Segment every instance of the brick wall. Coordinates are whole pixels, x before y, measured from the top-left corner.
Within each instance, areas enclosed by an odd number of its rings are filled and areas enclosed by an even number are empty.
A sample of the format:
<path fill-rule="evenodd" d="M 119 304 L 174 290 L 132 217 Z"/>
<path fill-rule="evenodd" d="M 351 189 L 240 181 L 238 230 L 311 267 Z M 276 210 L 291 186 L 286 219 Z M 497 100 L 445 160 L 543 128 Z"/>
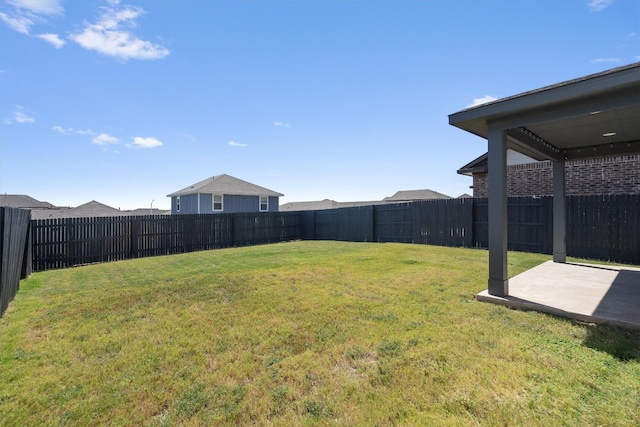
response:
<path fill-rule="evenodd" d="M 565 164 L 566 195 L 632 194 L 640 194 L 640 155 L 627 155 L 604 158 L 570 161 Z M 536 163 L 513 165 L 507 167 L 507 178 L 508 196 L 544 196 L 553 194 L 552 185 L 552 162 L 546 161 Z M 488 173 L 475 173 L 473 177 L 473 197 L 488 197 Z"/>

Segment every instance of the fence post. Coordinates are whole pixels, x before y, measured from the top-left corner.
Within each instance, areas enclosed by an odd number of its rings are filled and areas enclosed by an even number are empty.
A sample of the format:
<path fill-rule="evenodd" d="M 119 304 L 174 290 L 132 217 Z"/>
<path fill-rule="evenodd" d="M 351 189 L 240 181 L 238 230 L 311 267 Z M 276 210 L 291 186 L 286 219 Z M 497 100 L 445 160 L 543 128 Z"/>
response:
<path fill-rule="evenodd" d="M 231 238 L 231 247 L 236 247 L 235 242 L 236 238 L 235 234 L 236 228 L 236 214 L 229 214 L 231 215 L 231 219 L 230 224 L 231 224 L 230 228 L 231 234 L 230 232 Z"/>
<path fill-rule="evenodd" d="M 23 272 L 24 252 L 27 246 L 27 241 L 30 217 L 30 212 L 21 209 L 13 208 L 0 208 L 0 317 L 3 315 L 9 304 L 16 294 L 19 288 L 19 283 Z"/>
<path fill-rule="evenodd" d="M 138 245 L 138 238 L 140 226 L 140 223 L 138 218 L 131 216 L 130 219 L 130 227 L 131 231 L 130 236 L 130 258 L 138 258 L 139 254 L 138 255 L 139 250 Z"/>
<path fill-rule="evenodd" d="M 70 256 L 72 249 L 71 247 L 73 239 L 72 228 L 70 224 L 73 219 L 69 218 L 70 219 L 62 219 L 61 222 L 62 229 L 64 230 L 64 250 L 61 258 L 64 267 L 70 267 L 73 265 L 71 261 Z"/>
<path fill-rule="evenodd" d="M 31 212 L 29 210 L 29 217 L 28 221 L 27 235 L 25 241 L 24 253 L 23 258 L 22 265 L 22 269 L 20 278 L 24 279 L 30 276 L 33 270 L 32 263 L 32 244 L 33 246 L 32 237 Z"/>

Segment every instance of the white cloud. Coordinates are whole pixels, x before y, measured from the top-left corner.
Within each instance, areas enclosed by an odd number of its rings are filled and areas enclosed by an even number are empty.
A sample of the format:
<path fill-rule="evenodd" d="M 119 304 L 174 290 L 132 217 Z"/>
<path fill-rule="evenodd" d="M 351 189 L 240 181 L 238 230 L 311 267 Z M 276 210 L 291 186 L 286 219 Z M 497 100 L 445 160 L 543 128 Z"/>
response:
<path fill-rule="evenodd" d="M 35 122 L 35 118 L 31 117 L 20 111 L 14 113 L 14 120 L 18 123 L 30 123 Z"/>
<path fill-rule="evenodd" d="M 594 12 L 598 12 L 610 6 L 614 1 L 615 0 L 590 0 L 588 3 L 588 9 Z"/>
<path fill-rule="evenodd" d="M 60 126 L 53 126 L 51 129 L 59 133 L 63 134 L 67 134 L 73 132 L 73 128 L 64 128 Z"/>
<path fill-rule="evenodd" d="M 31 27 L 40 22 L 46 21 L 46 16 L 62 14 L 65 11 L 61 5 L 61 0 L 9 0 L 6 2 L 14 8 L 6 13 L 0 13 L 0 20 L 16 31 L 26 35 L 32 35 L 45 41 L 58 49 L 65 45 L 66 42 L 57 35 L 52 33 L 32 34 Z"/>
<path fill-rule="evenodd" d="M 117 144 L 120 141 L 119 138 L 109 135 L 105 133 L 102 133 L 93 138 L 92 143 L 99 145 Z"/>
<path fill-rule="evenodd" d="M 86 129 L 88 130 L 80 130 L 74 131 L 78 134 L 82 135 L 86 135 L 95 136 L 96 134 L 95 132 L 90 129 Z"/>
<path fill-rule="evenodd" d="M 154 148 L 162 146 L 163 144 L 161 141 L 153 137 L 133 137 L 135 146 L 142 148 Z"/>
<path fill-rule="evenodd" d="M 52 45 L 57 49 L 58 49 L 65 45 L 66 43 L 65 41 L 60 38 L 57 34 L 47 33 L 43 34 L 39 34 L 35 36 L 44 40 Z"/>
<path fill-rule="evenodd" d="M 621 62 L 621 59 L 619 58 L 598 58 L 596 59 L 591 60 L 592 65 L 593 64 L 608 63 L 614 63 Z"/>
<path fill-rule="evenodd" d="M 86 24 L 82 32 L 70 35 L 71 39 L 86 49 L 95 51 L 101 54 L 125 61 L 132 59 L 146 60 L 161 59 L 168 55 L 170 51 L 164 47 L 138 38 L 130 30 L 136 26 L 135 19 L 146 12 L 141 8 L 130 6 L 119 7 L 119 2 L 110 2 L 115 7 L 105 7 L 103 13 L 95 24 Z"/>
<path fill-rule="evenodd" d="M 494 101 L 498 99 L 498 98 L 488 95 L 483 96 L 485 97 L 478 98 L 474 98 L 472 102 L 465 107 L 469 108 L 474 107 Z"/>
<path fill-rule="evenodd" d="M 3 124 L 10 124 L 17 123 L 22 124 L 31 123 L 35 122 L 35 119 L 29 115 L 24 111 L 24 107 L 16 105 L 16 109 L 12 112 L 10 118 L 3 118 Z"/>
<path fill-rule="evenodd" d="M 21 33 L 30 35 L 30 28 L 36 23 L 44 20 L 43 16 L 60 14 L 64 11 L 60 0 L 9 0 L 6 2 L 14 8 L 7 13 L 0 13 L 0 20 L 4 21 L 9 27 Z"/>
<path fill-rule="evenodd" d="M 14 16 L 10 16 L 4 13 L 0 13 L 0 19 L 12 29 L 23 34 L 30 34 L 30 28 L 33 24 L 32 20 L 24 16 L 20 16 L 18 15 Z"/>
<path fill-rule="evenodd" d="M 7 2 L 16 8 L 26 10 L 35 14 L 41 14 L 48 15 L 61 14 L 64 10 L 62 6 L 60 0 L 8 0 Z"/>
<path fill-rule="evenodd" d="M 291 125 L 282 122 L 276 121 L 273 122 L 274 127 L 279 128 L 285 127 L 287 128 L 291 128 Z"/>
<path fill-rule="evenodd" d="M 228 145 L 235 147 L 245 147 L 249 145 L 247 144 L 245 144 L 239 143 L 235 141 L 232 140 L 228 142 Z"/>

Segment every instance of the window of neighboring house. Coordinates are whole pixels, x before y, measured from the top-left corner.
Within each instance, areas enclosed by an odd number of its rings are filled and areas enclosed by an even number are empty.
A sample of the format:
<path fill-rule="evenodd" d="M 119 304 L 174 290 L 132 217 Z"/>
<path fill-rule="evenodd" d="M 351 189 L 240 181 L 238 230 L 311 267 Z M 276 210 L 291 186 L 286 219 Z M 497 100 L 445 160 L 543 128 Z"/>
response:
<path fill-rule="evenodd" d="M 215 194 L 214 196 L 213 194 L 213 211 L 223 211 L 223 195 L 219 194 Z"/>
<path fill-rule="evenodd" d="M 262 212 L 268 211 L 268 197 L 266 196 L 260 196 L 260 205 L 259 210 Z"/>
<path fill-rule="evenodd" d="M 180 196 L 177 196 L 176 199 L 176 211 L 179 212 L 180 212 Z"/>

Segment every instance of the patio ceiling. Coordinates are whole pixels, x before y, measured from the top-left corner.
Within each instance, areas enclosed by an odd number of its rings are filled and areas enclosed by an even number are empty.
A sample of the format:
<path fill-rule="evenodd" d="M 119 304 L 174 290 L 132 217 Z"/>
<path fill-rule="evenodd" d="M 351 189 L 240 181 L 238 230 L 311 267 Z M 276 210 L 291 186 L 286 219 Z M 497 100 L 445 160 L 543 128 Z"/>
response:
<path fill-rule="evenodd" d="M 559 161 L 591 158 L 640 152 L 640 62 L 600 73 L 561 83 L 495 101 L 449 115 L 449 124 L 487 139 L 491 128 L 506 130 L 508 147 L 539 160 L 552 160 Z"/>

